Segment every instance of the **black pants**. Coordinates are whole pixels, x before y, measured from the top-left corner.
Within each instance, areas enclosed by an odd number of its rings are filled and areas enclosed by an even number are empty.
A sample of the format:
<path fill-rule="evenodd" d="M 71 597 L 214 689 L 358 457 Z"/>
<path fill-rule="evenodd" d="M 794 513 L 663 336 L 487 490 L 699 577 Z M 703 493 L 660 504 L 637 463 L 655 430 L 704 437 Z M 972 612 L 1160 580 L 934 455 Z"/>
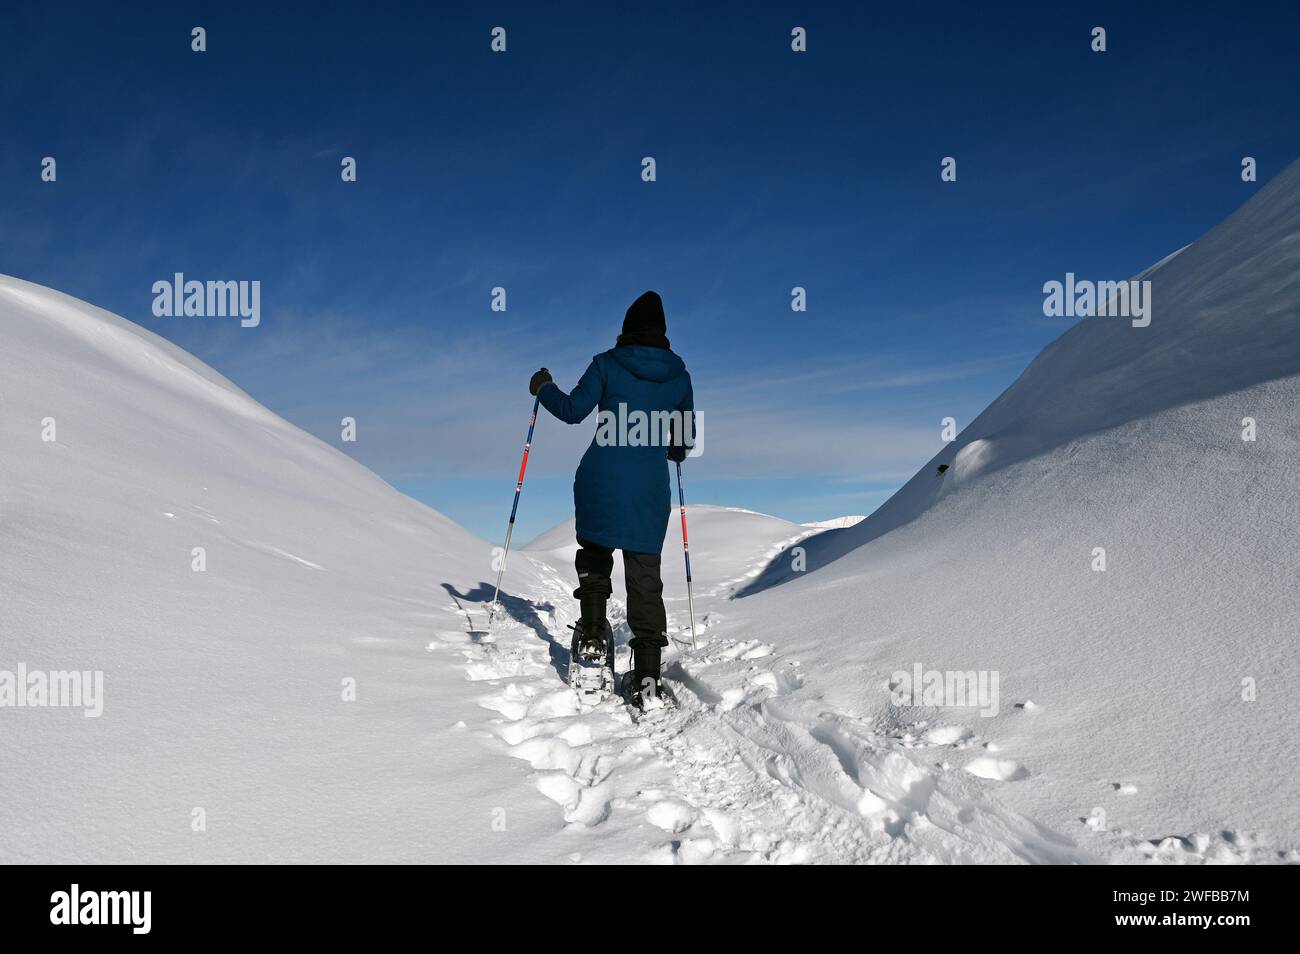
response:
<path fill-rule="evenodd" d="M 668 646 L 666 613 L 662 599 L 661 555 L 623 551 L 627 593 L 627 622 L 633 634 L 632 647 L 657 645 L 663 647 Z M 613 550 L 578 537 L 579 548 L 575 560 L 579 584 L 573 595 L 580 600 L 585 596 L 608 598 L 612 593 Z"/>

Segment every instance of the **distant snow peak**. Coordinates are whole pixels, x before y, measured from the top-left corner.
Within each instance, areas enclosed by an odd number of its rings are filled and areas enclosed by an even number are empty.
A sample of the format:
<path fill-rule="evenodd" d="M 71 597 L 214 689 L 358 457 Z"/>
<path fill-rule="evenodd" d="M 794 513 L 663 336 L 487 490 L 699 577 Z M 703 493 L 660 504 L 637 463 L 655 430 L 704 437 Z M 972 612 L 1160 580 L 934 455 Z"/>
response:
<path fill-rule="evenodd" d="M 927 670 L 921 662 L 915 662 L 910 671 L 896 670 L 891 676 L 889 685 L 893 704 L 898 707 L 979 708 L 982 718 L 998 715 L 1000 674 L 998 670 Z"/>
<path fill-rule="evenodd" d="M 151 310 L 156 317 L 239 317 L 241 328 L 257 327 L 260 323 L 260 280 L 210 280 L 205 282 L 185 279 L 183 273 L 176 272 L 172 280 L 160 280 L 153 283 L 152 290 L 155 296 Z"/>
<path fill-rule="evenodd" d="M 1151 321 L 1151 280 L 1104 281 L 1076 280 L 1074 272 L 1067 272 L 1064 283 L 1052 279 L 1043 285 L 1044 300 L 1043 311 L 1047 317 L 1129 317 L 1133 327 L 1147 327 Z"/>

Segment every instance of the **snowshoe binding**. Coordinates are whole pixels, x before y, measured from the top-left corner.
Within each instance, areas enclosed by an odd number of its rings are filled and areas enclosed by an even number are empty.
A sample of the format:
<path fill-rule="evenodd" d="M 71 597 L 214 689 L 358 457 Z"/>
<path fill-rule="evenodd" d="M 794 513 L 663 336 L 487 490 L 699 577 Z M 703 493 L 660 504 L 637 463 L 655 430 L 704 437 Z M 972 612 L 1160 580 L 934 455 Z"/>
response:
<path fill-rule="evenodd" d="M 591 622 L 581 620 L 573 626 L 574 634 L 572 642 L 568 682 L 583 705 L 597 705 L 614 691 L 614 657 L 613 634 L 607 621 L 602 618 Z"/>

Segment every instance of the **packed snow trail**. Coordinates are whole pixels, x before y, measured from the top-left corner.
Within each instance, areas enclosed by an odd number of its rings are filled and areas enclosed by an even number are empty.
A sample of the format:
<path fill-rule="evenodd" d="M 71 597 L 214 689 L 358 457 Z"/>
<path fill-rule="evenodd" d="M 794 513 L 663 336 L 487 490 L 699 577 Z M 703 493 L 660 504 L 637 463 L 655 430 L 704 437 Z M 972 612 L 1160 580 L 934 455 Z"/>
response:
<path fill-rule="evenodd" d="M 699 550 L 710 573 L 697 600 L 699 650 L 690 651 L 684 590 L 669 572 L 666 600 L 674 644 L 665 652 L 665 675 L 672 682 L 680 707 L 648 714 L 635 724 L 617 698 L 585 709 L 564 682 L 569 629 L 578 609 L 572 595 L 572 524 L 563 524 L 523 549 L 517 579 L 534 587 L 528 598 L 512 597 L 487 644 L 482 639 L 483 612 L 469 612 L 464 629 L 439 634 L 440 645 L 461 651 L 466 672 L 483 690 L 478 703 L 496 714 L 488 730 L 505 752 L 529 764 L 536 788 L 555 803 L 574 862 L 743 863 L 1183 863 L 1300 860 L 1238 832 L 1146 835 L 1105 829 L 1095 818 L 1079 817 L 1072 830 L 1056 830 L 1003 804 L 998 791 L 1026 775 L 997 738 L 981 735 L 982 722 L 913 717 L 888 707 L 862 716 L 837 710 L 797 660 L 746 633 L 755 628 L 742 603 L 728 601 L 778 552 L 792 547 L 814 530 L 748 511 L 699 506 L 693 516 L 711 545 Z M 627 668 L 629 631 L 618 598 L 609 603 L 621 672 Z"/>
<path fill-rule="evenodd" d="M 1005 810 L 978 791 L 979 782 L 935 763 L 944 749 L 978 744 L 967 736 L 948 746 L 912 747 L 848 715 L 828 710 L 804 682 L 796 661 L 783 659 L 768 645 L 729 636 L 711 598 L 701 609 L 699 652 L 670 648 L 664 673 L 676 686 L 680 707 L 647 714 L 636 724 L 615 698 L 585 711 L 555 669 L 557 655 L 566 654 L 571 582 L 548 564 L 529 554 L 543 585 L 532 601 L 545 625 L 544 639 L 531 622 L 499 621 L 488 644 L 473 630 L 442 632 L 440 642 L 463 651 L 468 676 L 484 685 L 481 704 L 500 715 L 491 730 L 511 755 L 530 764 L 538 790 L 557 803 L 567 828 L 576 835 L 573 861 L 746 862 L 1096 862 L 1067 838 Z M 622 668 L 626 667 L 628 632 L 617 600 L 610 607 Z M 636 844 L 639 858 L 628 857 L 629 838 Z M 615 838 L 592 837 L 605 829 Z"/>

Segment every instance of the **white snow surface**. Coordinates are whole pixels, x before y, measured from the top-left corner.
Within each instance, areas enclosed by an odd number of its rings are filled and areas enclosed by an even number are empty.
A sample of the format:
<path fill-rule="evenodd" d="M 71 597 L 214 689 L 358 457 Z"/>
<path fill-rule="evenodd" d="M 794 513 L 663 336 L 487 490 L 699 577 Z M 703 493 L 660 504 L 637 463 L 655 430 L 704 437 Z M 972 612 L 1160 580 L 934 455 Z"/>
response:
<path fill-rule="evenodd" d="M 0 277 L 0 670 L 103 670 L 104 715 L 86 719 L 78 709 L 0 707 L 0 862 L 342 861 L 591 862 L 1300 862 L 1296 545 L 1300 270 L 1300 168 L 1292 167 L 1220 227 L 1152 269 L 1155 317 L 1145 330 L 1114 319 L 1085 319 L 1048 347 L 1013 386 L 880 510 L 858 524 L 828 531 L 730 507 L 690 507 L 698 648 L 691 650 L 676 510 L 668 530 L 663 562 L 672 639 L 665 668 L 682 705 L 633 722 L 614 700 L 584 711 L 562 682 L 575 607 L 572 521 L 511 554 L 499 624 L 484 634 L 494 546 L 396 491 L 345 455 L 281 420 L 202 363 L 135 324 L 48 289 Z M 900 707 L 888 691 L 892 673 L 920 664 L 929 670 L 996 670 L 1001 704 L 991 719 L 972 708 Z M 618 598 L 610 609 L 621 648 L 629 637 Z M 1258 441 L 1240 440 L 1245 416 L 1257 419 Z M 193 547 L 206 548 L 206 571 L 193 571 Z M 1107 570 L 1093 571 L 1094 547 L 1106 548 Z"/>

